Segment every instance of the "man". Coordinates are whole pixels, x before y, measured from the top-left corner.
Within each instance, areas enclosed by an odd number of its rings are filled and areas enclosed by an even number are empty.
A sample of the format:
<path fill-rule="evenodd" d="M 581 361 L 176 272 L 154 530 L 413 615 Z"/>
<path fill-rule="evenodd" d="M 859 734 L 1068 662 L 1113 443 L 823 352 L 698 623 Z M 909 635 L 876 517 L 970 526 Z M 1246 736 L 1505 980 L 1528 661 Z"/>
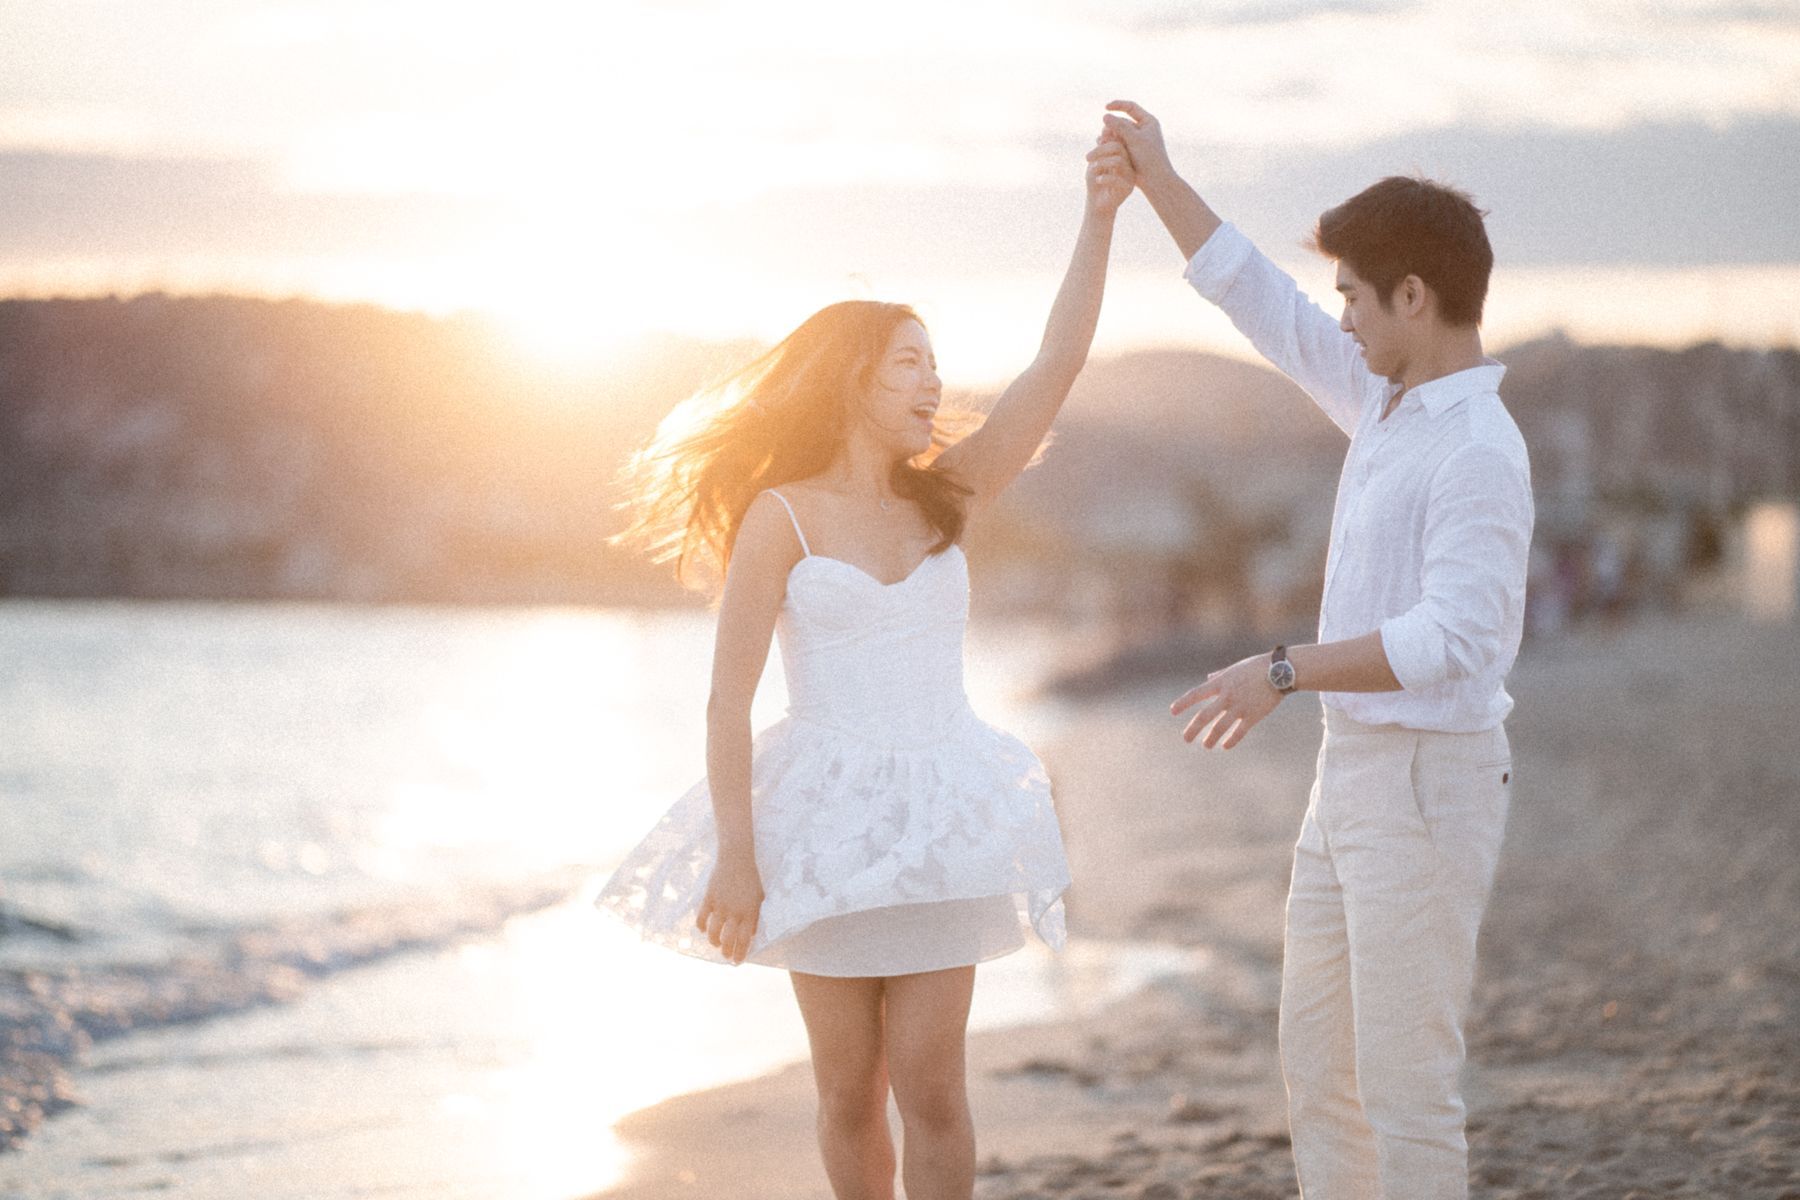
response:
<path fill-rule="evenodd" d="M 1421 179 L 1387 178 L 1319 217 L 1314 244 L 1335 262 L 1344 315 L 1335 322 L 1236 229 L 1219 218 L 1172 168 L 1157 120 L 1136 103 L 1110 104 L 1102 140 L 1125 143 L 1143 191 L 1187 259 L 1186 280 L 1224 311 L 1265 357 L 1297 382 L 1350 438 L 1333 514 L 1317 645 L 1281 647 L 1217 671 L 1171 706 L 1177 715 L 1194 710 L 1183 736 L 1229 750 L 1293 690 L 1322 692 L 1325 735 L 1296 850 L 1287 911 L 1279 1037 L 1298 1179 L 1307 1200 L 1434 1200 L 1467 1195 L 1462 1022 L 1473 977 L 1477 933 L 1495 869 L 1509 803 L 1511 762 L 1503 721 L 1513 704 L 1503 685 L 1520 643 L 1532 508 L 1526 447 L 1496 392 L 1505 368 L 1484 356 L 1478 327 L 1493 259 L 1479 212 L 1462 193 Z"/>

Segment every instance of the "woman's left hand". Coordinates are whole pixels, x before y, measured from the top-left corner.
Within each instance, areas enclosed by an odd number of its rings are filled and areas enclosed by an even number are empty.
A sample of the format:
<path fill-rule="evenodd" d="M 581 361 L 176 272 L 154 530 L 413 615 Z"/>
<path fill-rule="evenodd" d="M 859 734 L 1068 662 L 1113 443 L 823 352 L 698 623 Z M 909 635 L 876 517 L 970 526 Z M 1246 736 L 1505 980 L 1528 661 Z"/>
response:
<path fill-rule="evenodd" d="M 1136 186 L 1136 178 L 1130 157 L 1122 141 L 1109 130 L 1102 134 L 1094 149 L 1088 153 L 1086 178 L 1088 211 L 1097 215 L 1113 215 Z"/>

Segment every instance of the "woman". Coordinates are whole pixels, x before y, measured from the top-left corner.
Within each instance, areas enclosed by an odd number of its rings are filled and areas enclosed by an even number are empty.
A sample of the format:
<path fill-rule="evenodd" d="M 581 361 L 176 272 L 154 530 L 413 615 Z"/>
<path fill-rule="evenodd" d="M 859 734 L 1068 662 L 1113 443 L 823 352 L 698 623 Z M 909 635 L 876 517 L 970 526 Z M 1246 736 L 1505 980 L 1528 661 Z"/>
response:
<path fill-rule="evenodd" d="M 1043 768 L 1024 745 L 974 716 L 962 689 L 962 643 L 969 596 L 960 539 L 968 518 L 986 507 L 1031 462 L 1086 358 L 1098 317 L 1115 212 L 1134 186 L 1127 156 L 1115 142 L 1088 165 L 1084 221 L 1038 355 L 975 431 L 956 439 L 938 413 L 942 390 L 926 329 L 905 305 L 847 301 L 822 310 L 721 388 L 678 409 L 634 462 L 639 510 L 631 535 L 687 569 L 705 562 L 723 573 L 708 717 L 707 779 L 682 798 L 618 870 L 596 901 L 670 947 L 716 960 L 789 969 L 811 1044 L 824 1166 L 839 1200 L 893 1197 L 895 1155 L 885 1115 L 890 1085 L 904 1124 L 904 1182 L 909 1200 L 969 1200 L 976 1155 L 965 1086 L 964 1041 L 976 963 L 1022 947 L 1026 922 L 1051 946 L 1061 947 L 1067 869 Z M 781 635 L 790 714 L 752 741 L 749 709 L 773 633 Z"/>

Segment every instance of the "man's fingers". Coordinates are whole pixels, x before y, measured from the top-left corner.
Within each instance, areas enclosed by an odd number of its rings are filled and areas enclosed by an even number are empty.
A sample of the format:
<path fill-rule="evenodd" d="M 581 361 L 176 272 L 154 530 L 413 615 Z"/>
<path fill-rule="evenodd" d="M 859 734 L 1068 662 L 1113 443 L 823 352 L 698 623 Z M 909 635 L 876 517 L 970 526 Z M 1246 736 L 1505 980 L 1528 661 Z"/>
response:
<path fill-rule="evenodd" d="M 708 919 L 712 912 L 712 901 L 710 895 L 704 899 L 698 911 L 694 922 L 696 929 L 704 933 L 706 931 Z"/>
<path fill-rule="evenodd" d="M 1181 694 L 1171 705 L 1171 715 L 1179 715 L 1188 708 L 1200 700 L 1205 689 L 1203 684 Z"/>
<path fill-rule="evenodd" d="M 1207 676 L 1206 682 L 1191 689 L 1179 697 L 1171 706 L 1171 715 L 1177 715 L 1200 701 L 1218 694 L 1211 683 L 1218 673 Z"/>
<path fill-rule="evenodd" d="M 1242 722 L 1234 713 L 1225 713 L 1213 726 L 1204 740 L 1203 745 L 1208 750 L 1213 750 L 1224 740 L 1229 732 Z"/>
<path fill-rule="evenodd" d="M 1135 102 L 1127 100 L 1114 100 L 1106 105 L 1107 112 L 1124 112 L 1135 122 L 1140 123 L 1153 119 L 1148 111 Z"/>
<path fill-rule="evenodd" d="M 1242 719 L 1220 744 L 1220 749 L 1227 750 L 1234 748 L 1257 722 L 1250 719 Z"/>
<path fill-rule="evenodd" d="M 720 947 L 722 940 L 722 932 L 725 921 L 724 915 L 719 910 L 714 910 L 709 916 L 706 926 L 707 939 L 714 947 Z"/>
<path fill-rule="evenodd" d="M 1219 713 L 1225 710 L 1227 706 L 1225 699 L 1217 694 L 1207 694 L 1195 708 L 1191 723 L 1203 724 Z"/>
<path fill-rule="evenodd" d="M 1184 740 L 1191 743 L 1199 736 L 1205 728 L 1225 711 L 1223 704 L 1214 702 L 1204 705 L 1196 712 L 1185 728 L 1183 734 Z"/>
<path fill-rule="evenodd" d="M 1228 733 L 1232 729 L 1241 726 L 1243 719 L 1228 711 L 1221 713 L 1219 720 L 1214 723 L 1203 742 L 1203 746 L 1208 750 L 1214 749 Z"/>

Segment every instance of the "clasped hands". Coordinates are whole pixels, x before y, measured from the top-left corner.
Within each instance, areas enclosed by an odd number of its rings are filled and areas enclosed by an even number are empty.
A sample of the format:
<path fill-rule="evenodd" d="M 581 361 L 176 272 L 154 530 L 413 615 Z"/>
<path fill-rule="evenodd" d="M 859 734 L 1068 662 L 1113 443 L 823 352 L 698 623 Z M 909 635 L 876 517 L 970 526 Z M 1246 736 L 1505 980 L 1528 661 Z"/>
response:
<path fill-rule="evenodd" d="M 1157 119 L 1140 105 L 1127 99 L 1108 103 L 1101 132 L 1086 157 L 1090 165 L 1090 182 L 1096 169 L 1104 169 L 1109 175 L 1130 180 L 1124 195 L 1120 195 L 1116 203 L 1122 203 L 1132 186 L 1139 186 L 1173 173 L 1160 124 Z"/>

